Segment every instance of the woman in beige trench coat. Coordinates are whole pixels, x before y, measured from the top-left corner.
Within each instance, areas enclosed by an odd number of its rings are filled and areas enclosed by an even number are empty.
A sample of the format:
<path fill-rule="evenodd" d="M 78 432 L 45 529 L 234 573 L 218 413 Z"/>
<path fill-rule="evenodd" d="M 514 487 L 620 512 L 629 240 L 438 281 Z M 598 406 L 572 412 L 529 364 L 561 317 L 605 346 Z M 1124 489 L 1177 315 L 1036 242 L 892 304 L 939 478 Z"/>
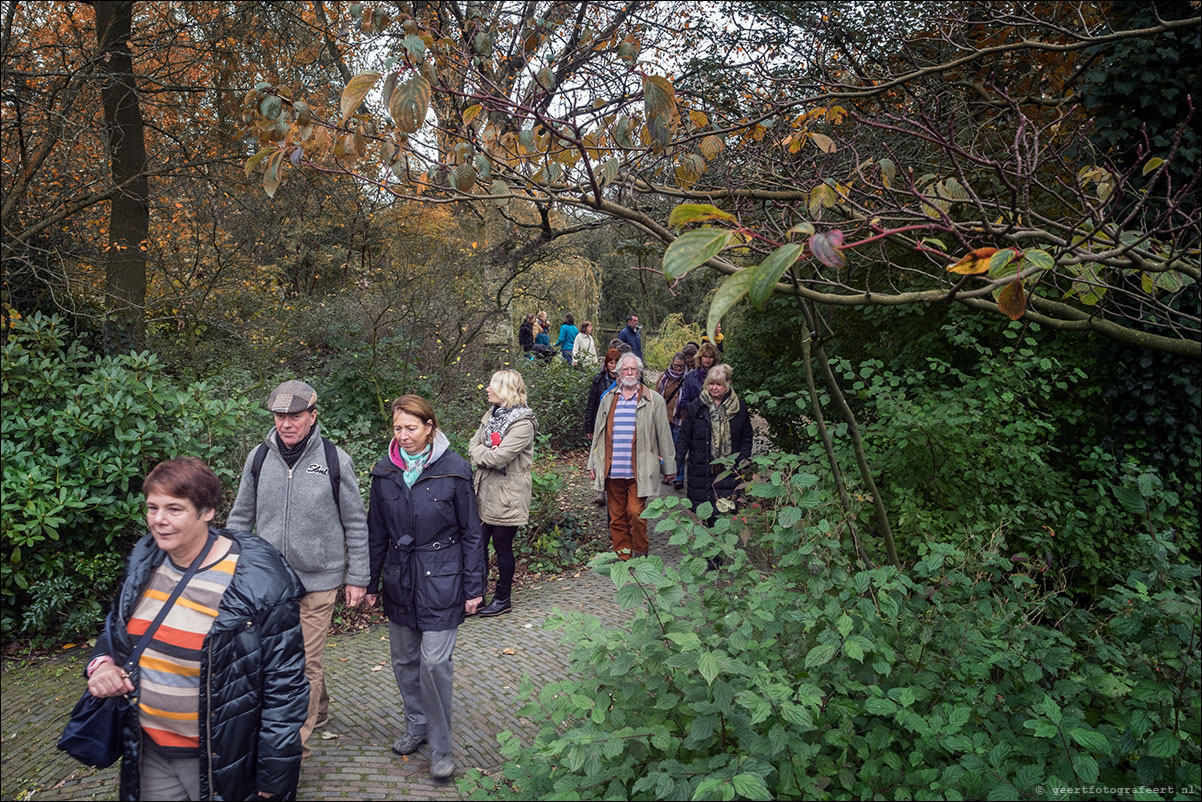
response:
<path fill-rule="evenodd" d="M 478 612 L 481 617 L 499 616 L 511 610 L 511 593 L 515 564 L 513 541 L 518 528 L 527 523 L 532 494 L 531 472 L 536 420 L 527 404 L 526 389 L 522 375 L 513 369 L 494 372 L 486 391 L 490 405 L 469 445 L 469 457 L 475 471 L 473 479 L 485 545 L 491 542 L 497 555 L 498 577 L 492 601 Z"/>

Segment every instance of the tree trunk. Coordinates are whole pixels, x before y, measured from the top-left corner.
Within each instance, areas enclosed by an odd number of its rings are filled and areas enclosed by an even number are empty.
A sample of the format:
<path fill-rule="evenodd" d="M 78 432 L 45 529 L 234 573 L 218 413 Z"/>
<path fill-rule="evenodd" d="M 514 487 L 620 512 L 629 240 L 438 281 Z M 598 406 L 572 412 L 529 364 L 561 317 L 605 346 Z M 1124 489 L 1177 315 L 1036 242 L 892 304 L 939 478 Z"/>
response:
<path fill-rule="evenodd" d="M 111 176 L 116 190 L 111 205 L 105 289 L 106 314 L 104 344 L 107 352 L 115 353 L 143 347 L 145 339 L 146 252 L 149 229 L 148 184 L 143 119 L 135 86 L 131 51 L 129 47 L 133 10 L 133 0 L 97 0 L 95 7 L 101 89 Z"/>

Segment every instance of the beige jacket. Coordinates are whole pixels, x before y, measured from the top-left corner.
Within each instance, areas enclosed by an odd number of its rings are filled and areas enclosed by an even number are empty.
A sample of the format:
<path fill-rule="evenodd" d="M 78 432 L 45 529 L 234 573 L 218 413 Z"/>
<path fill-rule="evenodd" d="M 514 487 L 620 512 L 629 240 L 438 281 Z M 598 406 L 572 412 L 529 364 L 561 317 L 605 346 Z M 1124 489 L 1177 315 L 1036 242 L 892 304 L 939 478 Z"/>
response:
<path fill-rule="evenodd" d="M 474 471 L 473 481 L 480 520 L 486 524 L 500 526 L 521 526 L 527 524 L 532 495 L 532 482 L 531 471 L 535 432 L 535 424 L 533 418 L 525 418 L 514 423 L 506 433 L 498 447 L 492 449 L 485 430 L 485 426 L 491 414 L 491 410 L 485 413 L 478 428 L 469 443 L 469 455 Z"/>
<path fill-rule="evenodd" d="M 636 408 L 636 422 L 634 455 L 637 496 L 644 498 L 661 494 L 663 488 L 662 477 L 676 474 L 675 449 L 663 397 L 641 383 L 638 388 L 639 398 Z M 602 397 L 599 405 L 587 467 L 595 473 L 593 485 L 595 490 L 603 490 L 612 456 L 612 414 L 620 391 L 616 389 Z"/>

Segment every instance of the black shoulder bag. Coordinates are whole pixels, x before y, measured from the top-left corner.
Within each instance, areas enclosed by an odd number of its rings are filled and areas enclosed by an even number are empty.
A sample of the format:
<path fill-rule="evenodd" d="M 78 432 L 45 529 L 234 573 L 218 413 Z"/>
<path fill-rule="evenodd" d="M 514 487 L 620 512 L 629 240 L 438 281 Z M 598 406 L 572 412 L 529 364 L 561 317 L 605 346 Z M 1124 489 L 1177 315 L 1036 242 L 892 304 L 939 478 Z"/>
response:
<path fill-rule="evenodd" d="M 86 765 L 96 768 L 108 768 L 124 753 L 122 743 L 125 717 L 131 705 L 125 696 L 98 698 L 86 690 L 75 706 L 58 742 L 57 747 Z M 147 630 L 140 639 L 124 665 L 124 670 L 127 675 L 136 667 L 140 656 L 180 594 L 194 575 L 217 538 L 216 531 L 210 531 L 204 547 L 191 564 Z"/>

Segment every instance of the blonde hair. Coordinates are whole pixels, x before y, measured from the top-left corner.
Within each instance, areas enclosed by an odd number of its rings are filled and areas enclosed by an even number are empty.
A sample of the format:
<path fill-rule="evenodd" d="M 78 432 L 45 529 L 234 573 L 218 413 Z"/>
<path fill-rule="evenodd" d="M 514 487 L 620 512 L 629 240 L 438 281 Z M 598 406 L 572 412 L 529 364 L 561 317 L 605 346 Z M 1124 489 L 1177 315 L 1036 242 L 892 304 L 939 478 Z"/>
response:
<path fill-rule="evenodd" d="M 705 378 L 704 385 L 707 386 L 712 383 L 719 383 L 729 389 L 731 385 L 732 368 L 728 364 L 720 363 L 711 368 L 707 373 Z"/>
<path fill-rule="evenodd" d="M 510 369 L 504 369 L 495 372 L 491 378 L 489 386 L 500 399 L 503 407 L 509 408 L 527 405 L 527 394 L 523 376 L 518 371 Z"/>

